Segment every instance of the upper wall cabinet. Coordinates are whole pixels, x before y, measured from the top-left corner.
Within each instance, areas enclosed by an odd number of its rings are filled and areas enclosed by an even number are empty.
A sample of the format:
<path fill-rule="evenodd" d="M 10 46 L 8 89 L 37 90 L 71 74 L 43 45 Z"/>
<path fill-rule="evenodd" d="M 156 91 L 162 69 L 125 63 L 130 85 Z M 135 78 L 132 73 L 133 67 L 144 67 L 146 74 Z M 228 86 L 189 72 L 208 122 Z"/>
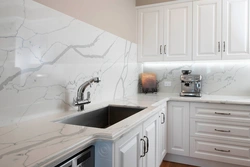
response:
<path fill-rule="evenodd" d="M 141 61 L 162 61 L 163 59 L 162 47 L 163 43 L 163 21 L 162 23 L 163 17 L 163 7 L 151 7 L 153 8 L 140 9 L 137 14 L 138 24 L 138 60 Z"/>
<path fill-rule="evenodd" d="M 221 24 L 222 26 L 221 19 L 221 0 L 203 0 L 199 1 L 195 1 L 193 4 L 193 60 L 217 60 L 221 59 Z"/>
<path fill-rule="evenodd" d="M 223 53 L 222 58 L 225 59 L 239 59 L 250 58 L 250 45 L 249 41 L 250 25 L 250 17 L 249 19 L 250 13 L 249 15 L 250 9 L 249 0 L 223 0 Z"/>
<path fill-rule="evenodd" d="M 191 60 L 192 58 L 192 4 L 193 3 L 190 2 L 186 3 L 182 3 L 164 6 L 164 52 L 163 50 L 164 56 L 164 60 Z"/>
<path fill-rule="evenodd" d="M 198 1 L 194 1 L 193 4 L 193 27 L 194 25 L 193 32 L 193 60 L 209 60 L 232 59 L 241 59 L 250 58 L 249 43 L 249 1 L 247 0 L 202 0 Z"/>
<path fill-rule="evenodd" d="M 138 10 L 138 60 L 143 62 L 152 61 L 200 60 L 242 59 L 250 59 L 250 5 L 249 0 L 193 0 L 189 2 L 170 2 L 158 7 L 145 7 Z"/>
<path fill-rule="evenodd" d="M 138 60 L 143 62 L 152 61 L 175 60 L 191 60 L 192 50 L 192 2 L 187 3 L 181 3 L 170 5 L 163 6 L 159 7 L 152 7 L 143 9 L 139 9 L 137 14 L 138 20 Z"/>

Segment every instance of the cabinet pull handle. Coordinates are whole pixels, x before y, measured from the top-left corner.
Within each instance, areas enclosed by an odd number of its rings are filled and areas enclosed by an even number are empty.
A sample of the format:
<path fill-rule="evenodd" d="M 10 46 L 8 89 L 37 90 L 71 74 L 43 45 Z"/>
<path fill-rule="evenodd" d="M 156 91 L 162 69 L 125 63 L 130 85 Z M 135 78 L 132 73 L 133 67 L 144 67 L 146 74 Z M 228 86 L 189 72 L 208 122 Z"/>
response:
<path fill-rule="evenodd" d="M 228 133 L 232 131 L 228 130 L 222 130 L 214 129 L 215 131 L 222 132 L 228 132 Z"/>
<path fill-rule="evenodd" d="M 215 148 L 214 147 L 215 151 L 226 152 L 230 152 L 230 150 L 223 150 Z"/>
<path fill-rule="evenodd" d="M 162 45 L 160 45 L 160 54 L 162 54 Z"/>
<path fill-rule="evenodd" d="M 221 113 L 215 112 L 215 114 L 220 115 L 231 115 L 231 113 Z"/>
<path fill-rule="evenodd" d="M 166 54 L 166 45 L 164 45 L 164 54 Z"/>
<path fill-rule="evenodd" d="M 220 52 L 221 46 L 220 47 L 220 42 L 218 42 L 218 52 Z"/>
<path fill-rule="evenodd" d="M 147 145 L 147 148 L 145 153 L 148 153 L 149 149 L 149 140 L 147 136 L 144 136 L 145 139 L 146 137 L 147 143 L 146 141 Z"/>
<path fill-rule="evenodd" d="M 163 124 L 165 123 L 165 114 L 164 113 L 160 113 L 163 115 L 163 122 L 160 123 Z"/>
<path fill-rule="evenodd" d="M 226 44 L 224 40 L 223 45 L 223 52 L 227 51 L 226 50 Z"/>
<path fill-rule="evenodd" d="M 145 157 L 146 151 L 145 153 L 146 147 L 146 141 L 143 139 L 139 140 L 142 141 L 143 141 L 143 155 L 139 156 L 141 157 Z"/>

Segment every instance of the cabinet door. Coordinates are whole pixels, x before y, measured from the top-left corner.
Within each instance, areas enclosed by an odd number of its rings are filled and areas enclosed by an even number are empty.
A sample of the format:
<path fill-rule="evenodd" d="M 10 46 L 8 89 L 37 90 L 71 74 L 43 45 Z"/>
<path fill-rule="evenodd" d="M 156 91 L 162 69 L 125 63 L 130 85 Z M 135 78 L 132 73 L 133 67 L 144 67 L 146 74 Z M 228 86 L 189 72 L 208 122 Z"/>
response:
<path fill-rule="evenodd" d="M 144 138 L 147 142 L 148 148 L 146 155 L 143 159 L 143 167 L 157 167 L 158 165 L 158 153 L 157 155 L 158 147 L 158 114 L 155 115 L 151 117 L 151 118 L 144 122 L 143 126 Z"/>
<path fill-rule="evenodd" d="M 250 23 L 249 16 L 249 0 L 224 0 L 223 3 L 223 35 L 223 59 L 239 59 L 250 58 L 250 54 L 249 47 L 250 49 L 249 38 L 250 28 L 249 21 Z"/>
<path fill-rule="evenodd" d="M 159 145 L 158 143 L 159 147 L 159 157 L 158 155 L 159 159 L 158 161 L 159 165 L 158 163 L 159 167 L 161 163 L 165 156 L 167 152 L 167 111 L 166 104 L 164 104 L 164 106 L 163 104 L 159 113 L 159 120 L 160 118 L 159 125 Z"/>
<path fill-rule="evenodd" d="M 117 141 L 115 143 L 114 158 L 115 156 L 115 167 L 142 167 L 142 158 L 140 157 L 142 154 L 141 146 L 142 130 L 142 126 L 138 126 L 138 127 L 134 129 Z"/>
<path fill-rule="evenodd" d="M 182 3 L 164 6 L 164 48 L 163 50 L 164 54 L 164 59 L 167 60 L 191 60 L 192 52 L 192 2 L 187 2 L 189 3 Z"/>
<path fill-rule="evenodd" d="M 196 60 L 208 60 L 210 59 L 217 60 L 221 59 L 222 51 L 221 45 L 222 47 L 221 38 L 221 24 L 222 26 L 221 19 L 221 0 L 201 0 L 199 1 L 194 1 L 193 6 L 193 59 Z"/>
<path fill-rule="evenodd" d="M 163 11 L 163 7 L 151 7 L 153 8 L 139 9 L 137 14 L 138 24 L 137 23 L 138 31 L 138 61 L 144 62 L 149 61 L 159 61 L 163 60 Z"/>
<path fill-rule="evenodd" d="M 176 154 L 185 156 L 189 156 L 189 103 L 187 102 L 169 102 L 168 105 L 168 153 Z"/>

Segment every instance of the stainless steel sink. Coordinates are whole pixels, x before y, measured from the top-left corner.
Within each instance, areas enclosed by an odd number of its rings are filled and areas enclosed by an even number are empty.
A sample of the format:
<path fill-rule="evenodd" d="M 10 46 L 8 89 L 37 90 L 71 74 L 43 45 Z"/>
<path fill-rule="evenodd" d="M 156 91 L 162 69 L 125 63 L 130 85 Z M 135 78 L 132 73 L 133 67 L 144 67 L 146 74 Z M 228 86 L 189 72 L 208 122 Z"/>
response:
<path fill-rule="evenodd" d="M 139 112 L 146 108 L 140 107 L 120 106 L 111 106 L 111 105 L 106 107 L 91 111 L 91 112 L 86 113 L 72 117 L 58 121 L 56 121 L 62 123 L 67 124 L 78 125 L 83 126 L 101 128 L 106 128 L 112 125 L 117 123 L 122 120 Z"/>

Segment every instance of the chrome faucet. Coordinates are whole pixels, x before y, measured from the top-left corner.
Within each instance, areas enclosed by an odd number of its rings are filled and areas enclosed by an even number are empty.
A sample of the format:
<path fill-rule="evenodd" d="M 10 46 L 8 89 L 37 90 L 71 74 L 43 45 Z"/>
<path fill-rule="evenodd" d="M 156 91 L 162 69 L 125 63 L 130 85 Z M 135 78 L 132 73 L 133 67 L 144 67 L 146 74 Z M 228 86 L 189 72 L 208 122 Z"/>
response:
<path fill-rule="evenodd" d="M 93 82 L 98 83 L 101 81 L 99 77 L 95 77 L 91 79 L 82 84 L 78 89 L 77 94 L 77 98 L 72 100 L 74 100 L 74 105 L 77 106 L 78 106 L 78 111 L 80 111 L 84 110 L 84 105 L 87 104 L 91 103 L 90 98 L 90 92 L 87 92 L 87 97 L 88 98 L 84 99 L 84 92 L 86 88 L 90 85 L 90 87 Z"/>

